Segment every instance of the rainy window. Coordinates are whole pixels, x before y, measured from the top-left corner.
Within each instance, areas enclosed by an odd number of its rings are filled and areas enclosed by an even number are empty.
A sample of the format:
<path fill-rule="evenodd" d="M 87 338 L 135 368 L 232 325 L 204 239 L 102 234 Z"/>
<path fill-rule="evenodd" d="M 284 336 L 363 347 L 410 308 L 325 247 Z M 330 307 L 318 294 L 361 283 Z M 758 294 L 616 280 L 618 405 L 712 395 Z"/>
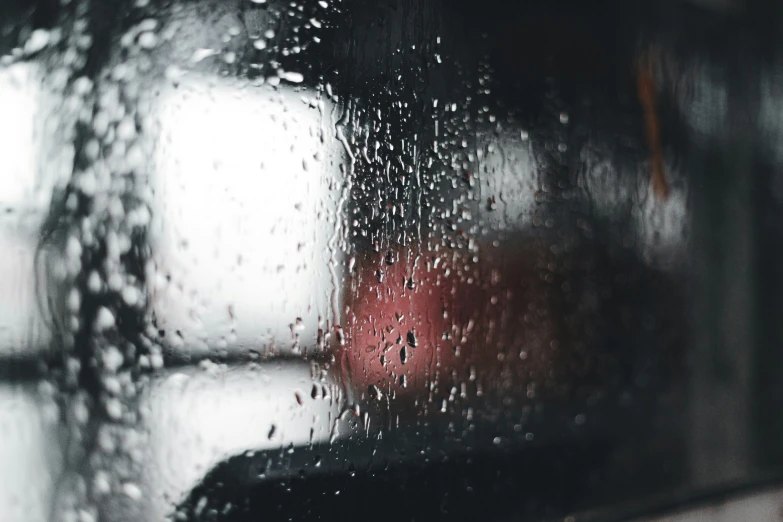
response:
<path fill-rule="evenodd" d="M 547 2 L 360 0 L 9 0 L 0 9 L 0 471 L 0 519 L 9 522 L 326 520 L 337 512 L 351 520 L 616 520 L 732 488 L 764 485 L 783 471 L 780 441 L 779 326 L 782 186 L 778 178 L 781 72 L 766 8 L 753 2 L 683 1 L 654 4 Z"/>

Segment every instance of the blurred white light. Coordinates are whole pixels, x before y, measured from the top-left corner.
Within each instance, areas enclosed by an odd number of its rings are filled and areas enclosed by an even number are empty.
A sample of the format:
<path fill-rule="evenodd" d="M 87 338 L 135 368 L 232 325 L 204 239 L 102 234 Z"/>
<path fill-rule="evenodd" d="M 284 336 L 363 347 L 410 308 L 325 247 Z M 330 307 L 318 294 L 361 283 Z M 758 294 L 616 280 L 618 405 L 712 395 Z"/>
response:
<path fill-rule="evenodd" d="M 672 189 L 667 200 L 663 201 L 657 197 L 649 187 L 638 214 L 633 216 L 639 237 L 639 246 L 646 262 L 656 266 L 664 267 L 672 263 L 678 263 L 683 261 L 686 251 L 686 243 L 689 214 L 687 204 L 687 191 L 677 188 Z"/>
<path fill-rule="evenodd" d="M 334 235 L 340 186 L 341 145 L 334 137 L 329 105 L 320 107 L 303 99 L 303 94 L 286 89 L 238 88 L 230 82 L 190 76 L 162 94 L 158 112 L 160 135 L 154 179 L 153 228 L 152 239 L 159 285 L 152 306 L 171 343 L 183 343 L 192 352 L 212 348 L 243 349 L 274 345 L 274 353 L 289 352 L 294 342 L 292 333 L 301 335 L 303 346 L 312 348 L 319 317 L 330 318 L 330 296 L 334 287 L 329 268 L 329 239 Z"/>
<path fill-rule="evenodd" d="M 530 150 L 530 141 L 521 138 L 522 130 L 509 130 L 498 135 L 495 131 L 480 133 L 477 141 L 480 154 L 478 158 L 478 181 L 483 199 L 478 202 L 483 224 L 489 225 L 492 230 L 523 231 L 530 227 L 536 205 L 535 198 L 537 179 L 536 169 Z M 494 198 L 491 211 L 487 211 L 489 198 Z"/>
<path fill-rule="evenodd" d="M 27 63 L 19 63 L 0 70 L 0 145 L 0 163 L 2 170 L 0 177 L 0 207 L 16 207 L 33 198 L 35 185 L 35 146 L 34 125 L 37 107 L 38 88 L 36 76 L 31 65 Z"/>
<path fill-rule="evenodd" d="M 0 520 L 7 522 L 43 522 L 48 521 L 55 481 L 59 478 L 62 457 L 57 438 L 57 410 L 50 397 L 44 397 L 30 384 L 21 385 L 3 384 L 0 388 L 0 485 Z"/>
<path fill-rule="evenodd" d="M 146 412 L 142 429 L 149 434 L 148 450 L 144 463 L 144 476 L 142 482 L 145 492 L 148 520 L 163 520 L 211 468 L 227 458 L 247 452 L 326 442 L 330 438 L 332 426 L 340 410 L 340 395 L 334 383 L 313 380 L 309 364 L 275 364 L 250 365 L 232 369 L 214 367 L 203 369 L 191 368 L 166 374 L 156 381 L 144 395 L 141 409 Z M 311 391 L 314 384 L 328 389 L 330 398 L 312 398 Z"/>
<path fill-rule="evenodd" d="M 0 279 L 0 356 L 31 355 L 37 351 L 47 347 L 51 334 L 43 319 L 42 309 L 36 294 L 35 250 L 36 246 L 34 239 L 28 236 L 21 237 L 12 233 L 8 233 L 0 229 L 0 271 L 3 275 Z"/>
<path fill-rule="evenodd" d="M 40 75 L 33 63 L 19 63 L 0 69 L 0 253 L 0 314 L 0 355 L 17 355 L 44 347 L 49 338 L 36 297 L 36 276 L 34 262 L 38 227 L 43 216 L 40 206 L 42 189 L 38 173 L 44 163 L 41 159 L 41 141 L 39 112 L 42 99 L 39 87 Z M 50 189 L 45 196 L 51 198 Z"/>

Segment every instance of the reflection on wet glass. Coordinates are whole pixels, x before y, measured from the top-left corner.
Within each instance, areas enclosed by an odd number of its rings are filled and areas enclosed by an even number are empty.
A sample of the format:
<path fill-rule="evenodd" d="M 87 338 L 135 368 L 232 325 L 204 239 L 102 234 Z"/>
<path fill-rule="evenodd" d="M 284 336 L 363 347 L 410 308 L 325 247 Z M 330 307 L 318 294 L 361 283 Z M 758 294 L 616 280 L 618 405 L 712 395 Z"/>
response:
<path fill-rule="evenodd" d="M 340 197 L 342 150 L 334 135 L 332 104 L 295 92 L 289 87 L 255 91 L 204 77 L 185 77 L 160 97 L 157 111 L 160 134 L 155 171 L 151 243 L 154 249 L 156 288 L 151 294 L 158 327 L 164 330 L 167 343 L 191 355 L 207 355 L 214 349 L 272 354 L 298 354 L 313 349 L 309 341 L 330 319 L 331 273 L 324 257 L 337 224 L 335 211 Z"/>
<path fill-rule="evenodd" d="M 349 501 L 356 519 L 550 519 L 586 513 L 617 516 L 662 496 L 682 496 L 773 477 L 783 461 L 775 443 L 780 423 L 766 414 L 777 406 L 777 273 L 779 68 L 772 59 L 743 61 L 723 37 L 752 52 L 754 39 L 741 24 L 759 14 L 710 4 L 659 6 L 642 18 L 617 5 L 488 5 L 485 11 L 465 2 L 251 1 L 14 2 L 0 15 L 0 247 L 0 484 L 0 519 L 73 521 L 318 519 Z M 711 24 L 721 16 L 732 29 L 718 38 Z M 410 495 L 411 503 L 377 507 L 397 495 Z"/>

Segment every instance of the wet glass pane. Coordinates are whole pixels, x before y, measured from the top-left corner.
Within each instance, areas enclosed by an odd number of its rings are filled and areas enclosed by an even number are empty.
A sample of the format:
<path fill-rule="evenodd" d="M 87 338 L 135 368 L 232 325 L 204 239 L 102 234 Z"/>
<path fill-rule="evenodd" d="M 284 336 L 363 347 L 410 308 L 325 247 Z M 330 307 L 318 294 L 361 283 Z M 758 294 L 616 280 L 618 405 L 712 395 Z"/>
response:
<path fill-rule="evenodd" d="M 779 7 L 762 1 L 570 2 L 360 0 L 8 0 L 0 9 L 0 474 L 1 521 L 272 520 L 615 520 L 711 494 L 776 481 L 783 467 L 779 341 L 781 210 Z"/>

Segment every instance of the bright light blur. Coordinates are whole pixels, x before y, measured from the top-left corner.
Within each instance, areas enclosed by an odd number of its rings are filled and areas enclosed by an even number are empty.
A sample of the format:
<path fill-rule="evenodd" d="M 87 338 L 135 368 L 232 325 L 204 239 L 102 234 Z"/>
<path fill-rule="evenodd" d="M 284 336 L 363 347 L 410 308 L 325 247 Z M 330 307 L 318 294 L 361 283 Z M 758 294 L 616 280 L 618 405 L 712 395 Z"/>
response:
<path fill-rule="evenodd" d="M 479 181 L 482 185 L 480 192 L 496 196 L 491 212 L 487 212 L 487 199 L 478 202 L 483 222 L 498 230 L 521 231 L 531 226 L 533 214 L 536 206 L 535 195 L 535 187 L 537 180 L 536 169 L 530 149 L 530 143 L 526 138 L 522 140 L 522 130 L 502 133 L 486 132 L 478 136 L 478 149 L 482 154 L 478 157 Z"/>
<path fill-rule="evenodd" d="M 36 131 L 41 102 L 40 79 L 32 63 L 19 63 L 0 70 L 0 160 L 2 167 L 0 174 L 0 271 L 0 281 L 0 355 L 15 355 L 45 346 L 49 339 L 36 298 L 34 253 L 36 248 L 37 228 L 40 224 L 43 211 L 32 206 L 41 199 L 39 171 L 44 163 L 41 159 L 41 137 Z M 51 189 L 45 196 L 51 199 Z"/>
<path fill-rule="evenodd" d="M 36 164 L 36 157 L 34 127 L 39 92 L 33 67 L 28 63 L 19 63 L 0 70 L 0 146 L 3 169 L 0 178 L 0 210 L 10 207 L 17 208 L 34 199 Z"/>
<path fill-rule="evenodd" d="M 340 177 L 341 146 L 335 138 L 330 104 L 319 107 L 309 101 L 316 93 L 281 86 L 278 90 L 254 87 L 237 88 L 230 80 L 184 77 L 178 86 L 162 93 L 159 109 L 160 138 L 155 168 L 152 245 L 157 268 L 157 286 L 153 308 L 171 346 L 185 348 L 190 354 L 223 348 L 228 350 L 267 349 L 273 353 L 289 353 L 294 349 L 295 335 L 299 335 L 303 349 L 313 349 L 320 316 L 324 321 L 331 317 L 330 302 L 334 287 L 329 262 L 340 257 L 328 248 L 338 219 L 336 210 L 342 183 Z"/>
<path fill-rule="evenodd" d="M 21 385 L 5 384 L 0 387 L 0 461 L 0 520 L 7 522 L 43 522 L 48 520 L 53 490 L 61 465 L 61 456 L 57 436 L 57 410 L 50 397 L 45 397 L 35 389 L 35 385 Z"/>
<path fill-rule="evenodd" d="M 670 260 L 675 253 L 682 252 L 684 231 L 687 221 L 686 193 L 675 186 L 667 201 L 661 201 L 655 197 L 648 185 L 630 186 L 626 180 L 635 178 L 623 174 L 615 163 L 597 155 L 586 147 L 582 154 L 582 161 L 589 163 L 591 168 L 582 182 L 589 193 L 596 212 L 600 215 L 610 215 L 625 212 L 618 207 L 638 197 L 639 206 L 632 214 L 633 223 L 638 239 L 637 248 L 646 261 L 656 264 Z M 481 223 L 489 226 L 491 230 L 522 233 L 529 232 L 533 226 L 532 219 L 537 206 L 535 194 L 539 184 L 533 149 L 525 131 L 520 129 L 508 129 L 505 133 L 478 134 L 477 141 L 480 192 L 495 196 L 491 211 L 486 211 L 487 199 L 478 202 L 478 210 L 481 216 Z M 640 176 L 643 180 L 648 174 L 647 166 L 643 164 Z"/>
<path fill-rule="evenodd" d="M 191 368 L 162 375 L 143 397 L 142 410 L 147 412 L 142 429 L 149 434 L 148 453 L 145 458 L 143 487 L 147 489 L 145 507 L 149 520 L 162 520 L 204 476 L 211 468 L 226 458 L 246 452 L 295 446 L 328 441 L 340 409 L 340 394 L 333 382 L 313 381 L 308 363 L 253 365 L 230 369 L 213 366 L 205 369 Z M 329 391 L 329 399 L 311 397 L 313 384 Z"/>

